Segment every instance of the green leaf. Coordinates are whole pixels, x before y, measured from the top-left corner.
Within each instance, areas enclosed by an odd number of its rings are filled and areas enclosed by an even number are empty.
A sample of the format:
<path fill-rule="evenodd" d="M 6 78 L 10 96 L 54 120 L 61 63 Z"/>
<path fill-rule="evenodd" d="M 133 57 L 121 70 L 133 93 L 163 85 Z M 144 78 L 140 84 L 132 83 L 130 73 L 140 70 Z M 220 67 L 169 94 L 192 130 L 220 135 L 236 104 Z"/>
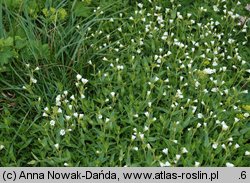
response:
<path fill-rule="evenodd" d="M 7 49 L 2 49 L 4 50 L 0 51 L 0 66 L 2 66 L 9 63 L 10 59 L 17 56 L 17 53 L 11 49 L 9 48 L 5 48 Z"/>
<path fill-rule="evenodd" d="M 83 18 L 89 17 L 92 13 L 92 8 L 85 6 L 83 3 L 80 2 L 76 3 L 76 5 L 74 11 L 75 15 L 79 17 L 85 17 Z"/>
<path fill-rule="evenodd" d="M 36 160 L 32 160 L 26 164 L 31 165 L 37 164 L 36 163 L 37 161 Z"/>
<path fill-rule="evenodd" d="M 16 36 L 15 39 L 15 48 L 19 50 L 23 48 L 27 45 L 27 40 L 24 39 L 19 36 Z"/>
<path fill-rule="evenodd" d="M 204 146 L 207 147 L 209 146 L 209 138 L 207 133 L 205 133 L 204 136 Z"/>
<path fill-rule="evenodd" d="M 3 47 L 8 47 L 13 46 L 13 38 L 11 37 L 9 37 L 5 39 L 0 39 L 0 48 Z"/>

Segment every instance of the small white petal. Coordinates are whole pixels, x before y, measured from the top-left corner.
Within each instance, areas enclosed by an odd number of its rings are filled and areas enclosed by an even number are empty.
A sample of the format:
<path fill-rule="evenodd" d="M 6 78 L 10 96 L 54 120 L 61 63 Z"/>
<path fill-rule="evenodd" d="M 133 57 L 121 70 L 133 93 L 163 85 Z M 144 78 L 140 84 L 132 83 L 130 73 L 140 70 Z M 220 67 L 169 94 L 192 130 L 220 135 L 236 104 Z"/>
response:
<path fill-rule="evenodd" d="M 50 123 L 51 126 L 54 126 L 55 125 L 55 121 L 53 120 L 51 120 Z"/>
<path fill-rule="evenodd" d="M 188 151 L 185 147 L 183 148 L 182 149 L 182 153 L 185 154 L 183 153 L 188 153 Z"/>
<path fill-rule="evenodd" d="M 65 130 L 63 129 L 61 130 L 60 131 L 60 135 L 63 136 L 65 135 Z"/>
<path fill-rule="evenodd" d="M 0 150 L 2 150 L 5 146 L 4 145 L 0 145 Z"/>
<path fill-rule="evenodd" d="M 250 155 L 250 151 L 245 151 L 245 155 L 248 156 Z"/>
<path fill-rule="evenodd" d="M 160 162 L 160 166 L 163 167 L 168 167 L 172 165 L 167 161 L 164 163 Z"/>
<path fill-rule="evenodd" d="M 200 166 L 200 162 L 195 161 L 195 167 L 199 167 Z"/>
<path fill-rule="evenodd" d="M 166 148 L 162 150 L 163 153 L 167 155 L 168 153 L 168 148 Z"/>
<path fill-rule="evenodd" d="M 233 167 L 235 166 L 231 163 L 227 162 L 226 165 L 226 167 Z"/>
<path fill-rule="evenodd" d="M 213 149 L 217 149 L 218 145 L 218 143 L 215 143 L 212 145 Z"/>
<path fill-rule="evenodd" d="M 58 144 L 54 144 L 54 147 L 57 149 L 59 149 L 59 144 L 57 143 Z"/>
<path fill-rule="evenodd" d="M 82 79 L 82 76 L 79 74 L 78 73 L 76 77 L 78 81 Z"/>

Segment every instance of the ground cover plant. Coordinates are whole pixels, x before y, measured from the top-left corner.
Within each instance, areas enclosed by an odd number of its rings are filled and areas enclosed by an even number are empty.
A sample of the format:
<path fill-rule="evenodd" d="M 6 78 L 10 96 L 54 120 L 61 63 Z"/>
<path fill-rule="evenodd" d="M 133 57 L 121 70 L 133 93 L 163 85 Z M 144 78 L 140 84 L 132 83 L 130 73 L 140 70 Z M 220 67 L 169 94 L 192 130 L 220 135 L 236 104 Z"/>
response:
<path fill-rule="evenodd" d="M 250 6 L 248 0 L 169 0 L 122 1 L 100 0 L 74 0 L 70 1 L 34 0 L 2 0 L 0 6 L 0 166 L 172 166 L 250 166 L 250 96 L 249 92 L 250 70 L 250 30 Z"/>

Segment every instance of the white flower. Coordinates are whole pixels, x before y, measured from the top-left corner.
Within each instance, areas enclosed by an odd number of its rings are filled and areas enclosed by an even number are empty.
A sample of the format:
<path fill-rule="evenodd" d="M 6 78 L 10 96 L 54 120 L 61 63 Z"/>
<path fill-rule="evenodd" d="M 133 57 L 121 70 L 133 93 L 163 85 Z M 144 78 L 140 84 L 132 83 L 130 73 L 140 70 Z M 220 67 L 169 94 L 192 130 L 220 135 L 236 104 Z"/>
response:
<path fill-rule="evenodd" d="M 164 80 L 164 82 L 168 83 L 169 81 L 168 77 L 167 79 Z"/>
<path fill-rule="evenodd" d="M 177 154 L 176 157 L 177 162 L 180 158 L 182 156 L 178 154 Z"/>
<path fill-rule="evenodd" d="M 134 117 L 137 118 L 138 118 L 138 114 L 134 114 Z"/>
<path fill-rule="evenodd" d="M 162 150 L 163 153 L 167 155 L 168 153 L 168 148 L 166 148 Z"/>
<path fill-rule="evenodd" d="M 218 120 L 217 119 L 215 123 L 217 124 L 221 124 L 222 123 Z"/>
<path fill-rule="evenodd" d="M 220 124 L 222 124 L 222 130 L 226 131 L 229 127 L 229 125 L 228 127 L 224 121 Z"/>
<path fill-rule="evenodd" d="M 168 167 L 172 165 L 167 161 L 164 163 L 160 162 L 160 166 L 163 167 Z"/>
<path fill-rule="evenodd" d="M 207 68 L 202 71 L 206 74 L 212 74 L 216 72 L 216 69 L 213 69 Z"/>
<path fill-rule="evenodd" d="M 197 80 L 195 83 L 195 87 L 198 88 L 200 84 Z"/>
<path fill-rule="evenodd" d="M 155 83 L 156 82 L 160 79 L 156 76 L 155 78 L 154 78 Z"/>
<path fill-rule="evenodd" d="M 248 156 L 250 155 L 250 152 L 249 151 L 245 151 L 245 155 Z M 1 148 L 0 147 L 0 149 L 1 149 Z"/>
<path fill-rule="evenodd" d="M 183 153 L 188 153 L 188 151 L 185 147 L 183 148 L 182 149 L 182 153 L 185 154 Z"/>
<path fill-rule="evenodd" d="M 60 130 L 60 135 L 63 136 L 65 135 L 65 130 L 63 129 Z"/>
<path fill-rule="evenodd" d="M 78 113 L 76 112 L 72 114 L 74 115 L 73 116 L 76 118 L 78 117 Z"/>
<path fill-rule="evenodd" d="M 241 93 L 248 94 L 248 90 L 243 90 L 245 91 L 241 91 L 243 92 Z"/>
<path fill-rule="evenodd" d="M 231 163 L 227 162 L 226 165 L 226 167 L 233 167 L 235 166 Z"/>
<path fill-rule="evenodd" d="M 75 98 L 73 94 L 70 98 L 71 100 L 75 100 Z"/>
<path fill-rule="evenodd" d="M 42 115 L 42 116 L 47 117 L 48 117 L 48 114 L 44 112 Z"/>
<path fill-rule="evenodd" d="M 79 119 L 83 119 L 84 114 L 79 114 Z"/>
<path fill-rule="evenodd" d="M 115 92 L 111 92 L 110 94 L 113 98 L 115 96 Z"/>
<path fill-rule="evenodd" d="M 149 112 L 146 112 L 144 113 L 146 117 L 149 117 Z"/>
<path fill-rule="evenodd" d="M 69 164 L 68 163 L 64 163 L 64 166 L 68 166 Z"/>
<path fill-rule="evenodd" d="M 98 119 L 102 119 L 103 116 L 100 114 L 98 115 Z"/>
<path fill-rule="evenodd" d="M 65 91 L 63 92 L 66 97 L 68 95 L 68 91 Z"/>
<path fill-rule="evenodd" d="M 54 147 L 57 149 L 59 149 L 59 144 L 57 143 L 58 144 L 54 144 Z"/>
<path fill-rule="evenodd" d="M 203 118 L 203 114 L 199 113 L 198 116 L 199 119 Z"/>
<path fill-rule="evenodd" d="M 200 162 L 195 161 L 195 167 L 199 167 L 200 166 Z"/>
<path fill-rule="evenodd" d="M 36 79 L 32 77 L 31 80 L 32 83 L 37 83 L 37 80 Z"/>
<path fill-rule="evenodd" d="M 213 10 L 216 12 L 220 11 L 219 10 L 217 6 L 215 5 L 213 5 Z"/>
<path fill-rule="evenodd" d="M 71 116 L 66 115 L 65 117 L 68 122 L 71 118 Z"/>
<path fill-rule="evenodd" d="M 236 143 L 234 147 L 236 149 L 237 149 L 241 146 L 240 145 Z"/>
<path fill-rule="evenodd" d="M 177 98 L 183 98 L 183 96 L 182 92 L 178 89 L 176 95 Z"/>
<path fill-rule="evenodd" d="M 216 88 L 212 88 L 211 91 L 214 92 L 218 92 L 219 90 L 217 87 Z"/>
<path fill-rule="evenodd" d="M 197 108 L 196 106 L 192 106 L 192 113 L 196 113 L 195 112 Z"/>
<path fill-rule="evenodd" d="M 81 80 L 83 84 L 85 84 L 89 81 L 86 79 L 82 78 Z"/>
<path fill-rule="evenodd" d="M 105 120 L 106 123 L 110 121 L 109 117 L 108 119 L 107 117 Z"/>
<path fill-rule="evenodd" d="M 53 120 L 51 120 L 50 123 L 51 126 L 54 126 L 55 125 L 55 121 Z"/>
<path fill-rule="evenodd" d="M 215 143 L 212 145 L 213 149 L 217 149 L 218 145 L 218 143 Z"/>
<path fill-rule="evenodd" d="M 38 68 L 37 66 L 34 71 L 36 71 L 40 70 L 39 66 Z"/>
<path fill-rule="evenodd" d="M 117 65 L 117 69 L 119 70 L 123 70 L 124 68 L 124 66 L 122 65 Z"/>
<path fill-rule="evenodd" d="M 100 151 L 98 150 L 97 149 L 96 154 L 100 154 Z"/>
<path fill-rule="evenodd" d="M 148 131 L 149 127 L 148 126 L 144 126 L 144 131 Z"/>
<path fill-rule="evenodd" d="M 135 140 L 136 138 L 135 134 L 134 136 L 133 134 L 131 137 L 132 140 Z"/>
<path fill-rule="evenodd" d="M 133 147 L 133 150 L 138 151 L 138 147 Z"/>
<path fill-rule="evenodd" d="M 59 101 L 57 101 L 56 104 L 56 106 L 61 106 L 61 102 Z"/>
<path fill-rule="evenodd" d="M 82 79 L 82 76 L 79 74 L 78 73 L 76 77 L 78 81 Z"/>
<path fill-rule="evenodd" d="M 140 132 L 139 131 L 139 135 L 142 141 L 144 138 L 144 134 Z"/>
<path fill-rule="evenodd" d="M 233 141 L 233 138 L 231 137 L 227 139 L 229 140 L 227 141 Z"/>
<path fill-rule="evenodd" d="M 249 117 L 249 113 L 244 113 L 244 117 L 248 118 Z"/>
<path fill-rule="evenodd" d="M 171 140 L 176 144 L 179 142 L 176 140 Z"/>
<path fill-rule="evenodd" d="M 136 4 L 138 5 L 138 7 L 142 9 L 143 8 L 143 4 L 141 3 Z"/>
<path fill-rule="evenodd" d="M 236 41 L 230 38 L 228 40 L 229 45 L 230 44 L 231 44 Z"/>
<path fill-rule="evenodd" d="M 61 98 L 61 95 L 57 95 L 56 100 L 56 102 L 60 102 Z"/>
<path fill-rule="evenodd" d="M 48 112 L 49 110 L 47 106 L 46 108 L 45 106 L 44 111 Z"/>
<path fill-rule="evenodd" d="M 1 151 L 4 147 L 4 145 L 0 145 L 0 149 Z"/>
<path fill-rule="evenodd" d="M 62 113 L 62 109 L 60 108 L 58 108 L 57 112 L 60 113 Z"/>

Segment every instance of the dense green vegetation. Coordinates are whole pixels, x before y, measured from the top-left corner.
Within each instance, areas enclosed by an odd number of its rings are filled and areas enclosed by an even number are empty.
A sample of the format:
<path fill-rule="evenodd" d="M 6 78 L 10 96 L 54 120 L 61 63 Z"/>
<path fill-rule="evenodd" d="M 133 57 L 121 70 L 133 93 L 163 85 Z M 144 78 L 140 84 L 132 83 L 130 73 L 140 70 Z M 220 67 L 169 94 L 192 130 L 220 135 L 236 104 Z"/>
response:
<path fill-rule="evenodd" d="M 250 11 L 246 0 L 226 0 L 147 0 L 143 1 L 79 0 L 65 1 L 53 0 L 1 0 L 0 7 L 0 166 L 250 166 L 250 96 L 249 92 L 250 70 Z"/>

